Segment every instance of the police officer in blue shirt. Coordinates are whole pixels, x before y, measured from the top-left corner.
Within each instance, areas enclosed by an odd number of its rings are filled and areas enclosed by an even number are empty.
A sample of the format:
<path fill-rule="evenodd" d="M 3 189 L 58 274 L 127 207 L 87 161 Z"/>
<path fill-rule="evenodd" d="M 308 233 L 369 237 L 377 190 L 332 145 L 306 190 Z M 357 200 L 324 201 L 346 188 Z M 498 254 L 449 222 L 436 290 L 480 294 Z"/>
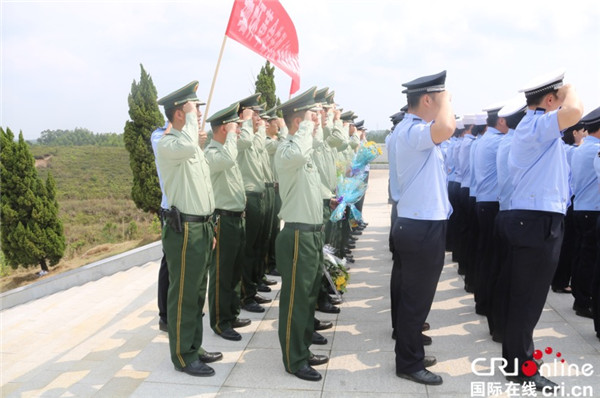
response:
<path fill-rule="evenodd" d="M 487 316 L 489 330 L 493 340 L 497 342 L 502 342 L 505 321 L 508 281 L 508 268 L 507 264 L 508 242 L 501 233 L 503 221 L 509 207 L 509 201 L 512 188 L 508 167 L 508 156 L 515 129 L 525 115 L 526 103 L 525 97 L 521 94 L 507 103 L 498 113 L 498 117 L 504 118 L 508 131 L 499 144 L 496 157 L 499 211 L 496 216 L 494 224 L 494 236 L 496 247 L 494 258 L 490 266 L 488 281 L 489 297 L 489 309 Z"/>
<path fill-rule="evenodd" d="M 449 200 L 453 209 L 457 207 L 458 194 L 460 189 L 460 184 L 456 180 L 456 146 L 460 144 L 459 138 L 462 134 L 464 127 L 462 120 L 462 118 L 456 118 L 456 129 L 453 135 L 448 141 L 448 145 L 445 154 L 445 163 L 446 171 L 448 174 L 447 180 Z M 448 231 L 446 239 L 446 250 L 452 252 L 452 260 L 457 262 L 456 249 L 457 244 L 456 239 L 456 215 L 454 210 L 448 221 Z"/>
<path fill-rule="evenodd" d="M 559 71 L 532 82 L 523 89 L 527 100 L 528 110 L 516 129 L 509 153 L 508 162 L 513 187 L 503 232 L 508 239 L 511 260 L 509 267 L 508 305 L 502 353 L 508 364 L 505 370 L 509 372 L 518 371 L 518 376 L 507 376 L 507 380 L 519 383 L 533 383 L 539 391 L 545 387 L 554 388 L 556 384 L 536 373 L 528 377 L 522 368 L 531 363 L 534 349 L 533 331 L 541 315 L 558 259 L 564 228 L 564 217 L 570 197 L 568 164 L 561 138 L 561 131 L 577 123 L 582 116 L 583 106 L 572 86 L 563 84 L 564 71 Z"/>
<path fill-rule="evenodd" d="M 476 215 L 478 226 L 478 253 L 476 267 L 476 280 L 475 291 L 476 313 L 488 315 L 490 295 L 488 288 L 489 275 L 490 267 L 494 257 L 495 249 L 494 228 L 495 218 L 499 210 L 498 195 L 498 185 L 496 159 L 498 147 L 508 130 L 505 118 L 497 116 L 504 103 L 487 106 L 484 110 L 487 114 L 487 129 L 484 135 L 476 141 L 477 145 L 472 147 L 473 155 L 473 169 L 472 176 L 474 180 L 473 184 L 476 197 Z"/>
<path fill-rule="evenodd" d="M 572 281 L 573 294 L 575 298 L 574 307 L 578 315 L 593 319 L 592 308 L 592 283 L 594 272 L 594 267 L 598 253 L 596 242 L 595 229 L 597 220 L 600 216 L 600 194 L 593 165 L 594 160 L 600 150 L 600 109 L 598 108 L 583 118 L 581 122 L 588 131 L 588 135 L 577 149 L 573 151 L 571 164 L 572 182 L 574 198 L 573 205 L 573 216 L 575 231 L 575 248 Z"/>
<path fill-rule="evenodd" d="M 451 208 L 448 198 L 443 157 L 439 145 L 453 134 L 455 127 L 455 119 L 451 107 L 449 94 L 445 89 L 446 70 L 435 75 L 421 77 L 405 84 L 408 103 L 408 111 L 403 120 L 395 129 L 394 148 L 395 173 L 394 198 L 397 202 L 397 217 L 393 225 L 394 253 L 394 269 L 390 287 L 395 292 L 394 301 L 396 308 L 396 373 L 398 377 L 429 385 L 438 385 L 442 383 L 442 377 L 424 369 L 437 362 L 434 357 L 425 357 L 421 330 L 431 307 L 444 260 L 444 250 L 447 221 Z"/>

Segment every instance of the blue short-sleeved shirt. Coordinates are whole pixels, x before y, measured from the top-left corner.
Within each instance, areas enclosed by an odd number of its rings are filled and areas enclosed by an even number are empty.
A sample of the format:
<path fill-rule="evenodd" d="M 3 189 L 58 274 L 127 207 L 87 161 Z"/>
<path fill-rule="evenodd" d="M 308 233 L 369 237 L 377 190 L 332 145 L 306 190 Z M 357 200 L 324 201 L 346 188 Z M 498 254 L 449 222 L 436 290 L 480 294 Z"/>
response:
<path fill-rule="evenodd" d="M 396 171 L 396 160 L 395 152 L 396 154 L 395 141 L 396 134 L 398 127 L 396 124 L 396 128 L 386 137 L 386 148 L 388 152 L 389 173 L 390 189 L 390 194 L 393 201 L 397 202 L 400 194 L 398 190 L 398 183 Z"/>
<path fill-rule="evenodd" d="M 514 129 L 509 129 L 508 132 L 499 144 L 496 159 L 498 190 L 499 211 L 509 210 L 510 196 L 512 192 L 512 188 L 508 164 L 508 158 L 513 137 L 514 137 Z"/>
<path fill-rule="evenodd" d="M 458 157 L 460 149 L 461 146 L 464 139 L 463 135 L 462 137 L 458 137 L 456 142 L 452 148 L 452 155 L 454 166 L 454 181 L 459 183 L 459 185 L 462 181 L 462 171 L 459 166 L 459 161 Z"/>
<path fill-rule="evenodd" d="M 432 123 L 426 123 L 416 116 L 409 113 L 396 127 L 394 141 L 395 149 L 394 160 L 396 165 L 395 172 L 397 177 L 398 201 L 397 209 L 398 217 L 423 220 L 447 220 L 452 210 L 448 198 L 446 178 L 443 155 L 439 146 L 432 141 L 430 127 Z"/>
<path fill-rule="evenodd" d="M 475 163 L 474 161 L 476 149 L 481 139 L 482 135 L 478 135 L 473 142 L 469 151 L 469 167 L 470 171 L 469 173 L 470 177 L 469 188 L 469 196 L 474 198 L 477 196 L 477 192 L 475 184 L 475 172 L 474 174 Z"/>
<path fill-rule="evenodd" d="M 458 167 L 460 171 L 461 179 L 461 188 L 470 188 L 470 162 L 469 164 L 470 156 L 470 149 L 476 137 L 470 134 L 466 134 L 464 137 L 462 142 L 458 151 Z"/>
<path fill-rule="evenodd" d="M 579 147 L 573 150 L 571 165 L 573 194 L 574 194 L 573 211 L 600 211 L 600 192 L 598 188 L 598 182 L 594 166 L 594 161 L 598 156 L 600 149 L 600 139 L 592 136 L 587 136 Z"/>
<path fill-rule="evenodd" d="M 477 202 L 491 202 L 498 201 L 499 190 L 498 186 L 497 169 L 496 163 L 498 148 L 505 135 L 495 128 L 488 126 L 487 131 L 478 142 L 474 155 L 473 164 L 474 184 L 471 188 L 475 187 L 476 197 Z"/>
<path fill-rule="evenodd" d="M 455 153 L 454 149 L 459 140 L 455 137 L 451 137 L 448 141 L 448 145 L 444 154 L 445 160 L 445 166 L 447 174 L 448 174 L 447 179 L 448 182 L 452 182 L 456 181 Z"/>
<path fill-rule="evenodd" d="M 153 131 L 151 135 L 151 143 L 155 158 L 156 169 L 158 175 L 159 183 L 162 194 L 161 204 L 161 208 L 165 209 L 169 209 L 167 198 L 164 193 L 163 182 L 160 172 L 158 164 L 156 160 L 157 156 L 157 145 L 159 140 L 163 137 L 164 133 L 168 126 L 168 120 L 163 127 L 160 127 Z"/>
<path fill-rule="evenodd" d="M 510 200 L 510 209 L 545 211 L 565 214 L 570 201 L 569 171 L 570 172 L 566 154 L 561 137 L 556 111 L 544 113 L 544 110 L 533 110 L 529 109 L 517 127 L 514 135 L 508 160 L 509 169 L 514 190 Z"/>

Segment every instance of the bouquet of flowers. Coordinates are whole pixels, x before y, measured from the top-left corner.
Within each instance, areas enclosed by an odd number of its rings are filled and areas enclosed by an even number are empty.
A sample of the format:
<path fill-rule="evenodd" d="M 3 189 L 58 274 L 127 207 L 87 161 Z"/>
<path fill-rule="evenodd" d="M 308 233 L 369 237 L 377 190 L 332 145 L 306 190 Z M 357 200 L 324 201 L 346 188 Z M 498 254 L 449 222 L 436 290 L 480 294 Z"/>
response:
<path fill-rule="evenodd" d="M 334 249 L 327 245 L 323 248 L 324 262 L 324 267 L 325 275 L 334 291 L 343 293 L 346 292 L 346 287 L 350 277 L 345 265 L 347 260 L 338 258 L 334 254 Z"/>
<path fill-rule="evenodd" d="M 337 194 L 337 199 L 338 205 L 332 213 L 330 218 L 332 222 L 340 221 L 344 216 L 345 209 L 349 205 L 351 217 L 359 221 L 362 219 L 362 215 L 358 209 L 356 209 L 355 205 L 363 196 L 366 190 L 366 185 L 364 181 L 365 175 L 357 175 L 353 177 L 344 177 L 342 176 L 338 177 Z"/>
<path fill-rule="evenodd" d="M 370 141 L 361 144 L 353 160 L 351 165 L 352 175 L 358 174 L 364 171 L 366 166 L 370 163 L 382 153 L 381 149 L 378 147 L 374 141 Z"/>

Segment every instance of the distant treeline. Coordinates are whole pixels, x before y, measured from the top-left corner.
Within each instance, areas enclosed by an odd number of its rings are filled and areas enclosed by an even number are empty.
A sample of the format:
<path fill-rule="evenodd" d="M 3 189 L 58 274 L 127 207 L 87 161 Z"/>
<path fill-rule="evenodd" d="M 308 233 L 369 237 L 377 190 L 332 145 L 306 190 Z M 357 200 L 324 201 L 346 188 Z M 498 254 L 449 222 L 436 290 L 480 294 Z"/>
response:
<path fill-rule="evenodd" d="M 92 145 L 99 146 L 124 147 L 123 134 L 109 133 L 96 133 L 84 128 L 76 128 L 73 130 L 45 130 L 41 132 L 41 136 L 34 144 L 53 146 L 79 146 Z"/>
<path fill-rule="evenodd" d="M 378 130 L 368 131 L 366 137 L 368 141 L 373 141 L 377 143 L 384 143 L 385 141 L 385 137 L 389 134 L 390 130 L 385 129 L 387 130 Z"/>

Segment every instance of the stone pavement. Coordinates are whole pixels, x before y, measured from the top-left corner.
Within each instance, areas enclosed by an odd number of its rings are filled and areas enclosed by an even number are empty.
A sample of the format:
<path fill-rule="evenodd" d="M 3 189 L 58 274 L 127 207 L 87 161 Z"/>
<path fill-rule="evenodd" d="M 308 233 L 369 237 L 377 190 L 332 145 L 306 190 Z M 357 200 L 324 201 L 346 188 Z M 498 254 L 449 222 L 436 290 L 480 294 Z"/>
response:
<path fill-rule="evenodd" d="M 390 207 L 387 203 L 387 170 L 372 170 L 364 208 L 365 218 L 370 224 L 358 241 L 355 251 L 356 264 L 351 269 L 351 278 L 340 315 L 317 313 L 318 319 L 334 321 L 334 328 L 321 333 L 330 341 L 326 346 L 312 346 L 314 353 L 330 355 L 331 361 L 326 365 L 316 367 L 324 376 L 318 383 L 301 380 L 284 372 L 277 335 L 278 285 L 267 296 L 275 299 L 264 314 L 241 313 L 253 321 L 250 326 L 238 330 L 244 338 L 238 342 L 226 341 L 212 333 L 205 316 L 204 347 L 210 351 L 222 351 L 225 359 L 212 365 L 217 375 L 209 378 L 195 378 L 175 371 L 169 357 L 167 334 L 158 330 L 156 298 L 159 260 L 36 300 L 1 312 L 0 381 L 2 397 L 239 397 L 428 397 L 482 397 L 499 387 L 504 391 L 500 396 L 523 396 L 519 390 L 513 393 L 506 391 L 506 380 L 497 372 L 492 376 L 476 376 L 471 369 L 471 362 L 480 357 L 485 359 L 477 369 L 489 369 L 490 358 L 501 356 L 501 346 L 490 339 L 485 319 L 475 314 L 472 295 L 463 291 L 463 283 L 448 253 L 429 319 L 433 344 L 426 348 L 427 355 L 436 355 L 439 363 L 430 369 L 442 375 L 444 382 L 441 386 L 427 387 L 395 377 L 394 343 L 391 337 L 389 302 L 389 282 L 391 267 L 391 256 L 387 249 Z M 600 396 L 600 344 L 593 331 L 592 320 L 574 315 L 571 296 L 551 293 L 535 333 L 536 349 L 550 347 L 555 351 L 543 359 L 552 365 L 556 352 L 560 351 L 567 364 L 580 369 L 588 362 L 593 368 L 592 376 L 553 376 L 553 380 L 565 386 L 560 396 Z M 562 364 L 554 372 L 566 371 Z"/>

